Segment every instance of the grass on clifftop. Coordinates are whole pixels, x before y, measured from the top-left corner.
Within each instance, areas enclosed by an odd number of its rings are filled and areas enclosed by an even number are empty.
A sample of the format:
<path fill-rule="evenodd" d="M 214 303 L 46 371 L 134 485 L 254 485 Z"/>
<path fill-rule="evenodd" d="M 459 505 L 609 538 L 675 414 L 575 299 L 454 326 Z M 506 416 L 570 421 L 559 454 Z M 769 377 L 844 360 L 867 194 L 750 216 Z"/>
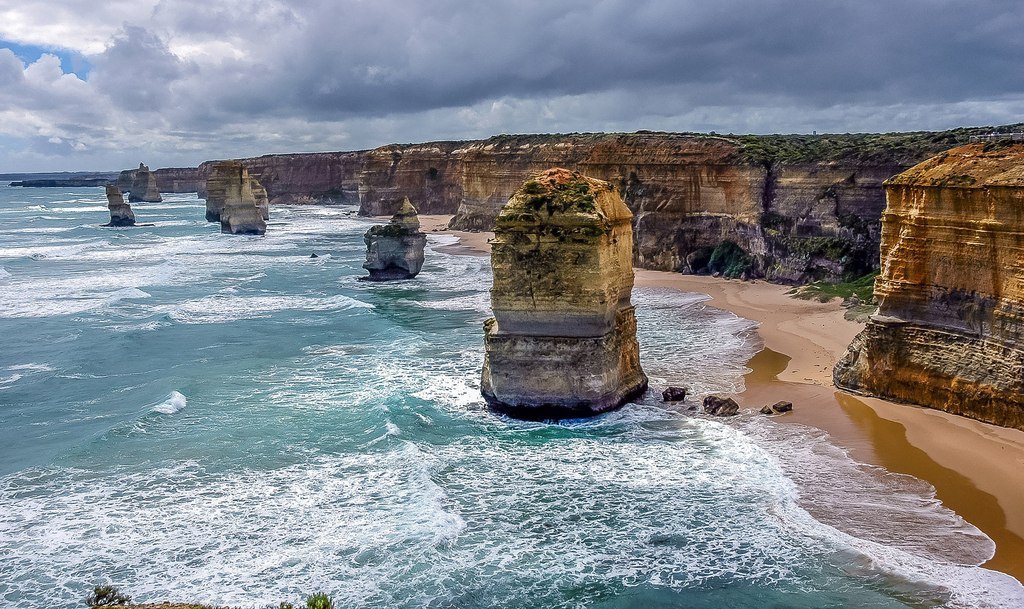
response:
<path fill-rule="evenodd" d="M 872 302 L 874 281 L 879 273 L 873 272 L 852 281 L 835 283 L 820 281 L 792 289 L 789 293 L 795 297 L 807 300 L 816 299 L 822 302 L 828 302 L 837 297 L 845 301 L 856 295 L 860 302 L 866 304 Z"/>
<path fill-rule="evenodd" d="M 950 148 L 968 143 L 971 135 L 1018 132 L 1024 130 L 1024 123 L 994 127 L 959 128 L 945 131 L 931 132 L 879 133 L 802 135 L 731 135 L 726 137 L 742 145 L 744 157 L 753 163 L 767 165 L 778 163 L 788 164 L 814 162 L 851 161 L 874 165 L 881 164 L 913 165 Z"/>

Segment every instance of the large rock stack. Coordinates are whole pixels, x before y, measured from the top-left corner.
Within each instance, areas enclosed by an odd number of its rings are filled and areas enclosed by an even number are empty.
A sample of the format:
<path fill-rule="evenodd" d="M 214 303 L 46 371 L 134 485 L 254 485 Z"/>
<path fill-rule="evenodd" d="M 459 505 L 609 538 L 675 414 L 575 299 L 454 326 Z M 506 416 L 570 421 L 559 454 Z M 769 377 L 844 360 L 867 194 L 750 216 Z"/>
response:
<path fill-rule="evenodd" d="M 107 184 L 105 187 L 105 192 L 108 203 L 108 208 L 110 215 L 110 222 L 102 226 L 112 227 L 135 226 L 135 216 L 129 204 L 125 202 L 122 194 L 119 188 L 114 184 Z"/>
<path fill-rule="evenodd" d="M 141 163 L 139 168 L 135 171 L 129 193 L 129 202 L 161 202 L 162 200 L 156 181 L 156 177 L 145 164 Z"/>
<path fill-rule="evenodd" d="M 838 386 L 872 395 L 926 406 L 1024 430 L 1024 146 L 992 142 L 959 147 L 925 161 L 886 182 L 887 206 L 882 222 L 881 271 L 874 288 L 880 307 L 834 369 L 834 379 Z"/>
<path fill-rule="evenodd" d="M 491 256 L 494 278 L 491 296 L 494 318 L 485 322 L 485 355 L 481 388 L 484 397 L 491 406 L 518 418 L 549 419 L 589 416 L 617 407 L 646 390 L 647 379 L 640 366 L 634 310 L 630 300 L 633 283 L 631 214 L 612 185 L 563 169 L 552 169 L 529 178 L 509 200 L 497 218 Z"/>
<path fill-rule="evenodd" d="M 249 175 L 243 164 L 237 161 L 219 161 L 211 165 L 205 188 L 206 212 L 205 217 L 208 222 L 221 222 L 221 215 L 224 208 L 230 183 L 234 182 L 236 174 L 245 171 L 249 181 L 249 187 L 256 202 L 257 207 L 263 220 L 269 220 L 269 202 L 266 190 L 255 177 Z"/>
<path fill-rule="evenodd" d="M 375 225 L 364 234 L 364 241 L 367 247 L 366 260 L 362 266 L 371 273 L 365 280 L 380 281 L 407 279 L 415 277 L 421 269 L 424 259 L 424 248 L 427 236 L 419 231 L 420 226 L 417 211 L 406 197 L 400 209 L 387 225 Z"/>
<path fill-rule="evenodd" d="M 252 181 L 246 169 L 238 162 L 229 161 L 217 163 L 213 168 L 207 180 L 207 219 L 211 219 L 211 204 L 221 225 L 222 233 L 239 234 L 252 234 L 263 235 L 266 231 L 266 224 L 252 188 Z"/>

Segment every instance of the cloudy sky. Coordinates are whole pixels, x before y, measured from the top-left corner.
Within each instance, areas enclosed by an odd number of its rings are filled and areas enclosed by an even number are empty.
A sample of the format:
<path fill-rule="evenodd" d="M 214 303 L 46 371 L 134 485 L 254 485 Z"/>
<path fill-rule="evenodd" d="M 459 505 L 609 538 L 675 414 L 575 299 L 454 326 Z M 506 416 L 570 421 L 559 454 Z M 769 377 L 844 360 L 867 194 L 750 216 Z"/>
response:
<path fill-rule="evenodd" d="M 192 165 L 207 159 L 281 152 L 361 149 L 389 143 L 485 137 L 496 133 L 653 130 L 773 133 L 942 129 L 956 126 L 1006 124 L 1024 121 L 1024 5 L 1018 0 L 27 0 L 0 0 L 0 172 L 121 169 L 145 160 L 151 167 Z"/>

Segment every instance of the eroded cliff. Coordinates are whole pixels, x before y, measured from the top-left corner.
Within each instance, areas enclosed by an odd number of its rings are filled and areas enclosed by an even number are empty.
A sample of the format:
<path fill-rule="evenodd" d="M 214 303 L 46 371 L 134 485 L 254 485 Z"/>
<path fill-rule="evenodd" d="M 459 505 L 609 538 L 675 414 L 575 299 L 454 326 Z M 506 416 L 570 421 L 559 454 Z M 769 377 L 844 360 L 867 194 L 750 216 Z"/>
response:
<path fill-rule="evenodd" d="M 835 368 L 834 376 L 837 386 L 890 399 L 919 404 L 1002 425 L 1024 429 L 1024 146 L 993 143 L 958 147 L 918 165 L 886 182 L 887 204 L 882 222 L 881 271 L 874 288 L 880 307 Z"/>

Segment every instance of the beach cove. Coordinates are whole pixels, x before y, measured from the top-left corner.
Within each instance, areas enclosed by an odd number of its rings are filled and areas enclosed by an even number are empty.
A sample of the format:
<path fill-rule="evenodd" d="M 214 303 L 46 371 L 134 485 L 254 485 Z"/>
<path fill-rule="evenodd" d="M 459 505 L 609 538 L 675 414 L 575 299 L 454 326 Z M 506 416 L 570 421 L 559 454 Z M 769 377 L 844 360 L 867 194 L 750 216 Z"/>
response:
<path fill-rule="evenodd" d="M 894 403 L 837 390 L 832 383 L 832 367 L 864 324 L 846 319 L 839 298 L 826 303 L 791 297 L 791 287 L 759 281 L 745 281 L 636 269 L 636 286 L 667 288 L 711 297 L 707 304 L 756 322 L 762 347 L 746 364 L 751 371 L 744 376 L 744 391 L 735 395 L 743 408 L 755 410 L 781 400 L 792 401 L 796 409 L 777 420 L 810 426 L 827 432 L 832 441 L 850 452 L 853 459 L 923 480 L 935 487 L 936 498 L 979 528 L 996 542 L 996 554 L 985 565 L 1024 580 L 1024 469 L 1024 433 L 917 406 Z M 459 244 L 447 250 L 472 255 L 487 254 L 492 233 L 445 230 L 447 216 L 424 217 L 426 230 L 445 231 L 460 237 Z"/>

